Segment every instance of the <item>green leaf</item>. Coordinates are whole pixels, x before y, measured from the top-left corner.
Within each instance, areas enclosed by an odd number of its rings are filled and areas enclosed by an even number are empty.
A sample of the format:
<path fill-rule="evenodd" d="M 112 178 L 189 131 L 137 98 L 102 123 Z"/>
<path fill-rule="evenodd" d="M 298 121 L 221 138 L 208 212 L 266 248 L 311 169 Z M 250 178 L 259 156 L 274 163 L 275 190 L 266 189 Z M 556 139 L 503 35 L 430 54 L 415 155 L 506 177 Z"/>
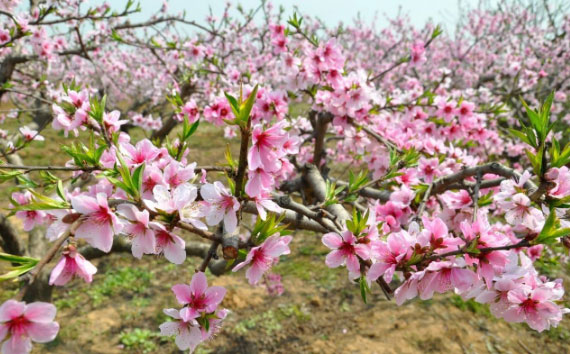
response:
<path fill-rule="evenodd" d="M 200 120 L 197 120 L 197 121 L 193 123 L 185 134 L 184 139 L 184 140 L 188 140 L 196 131 L 200 123 Z"/>
<path fill-rule="evenodd" d="M 3 183 L 11 180 L 16 177 L 21 175 L 24 174 L 24 171 L 6 171 L 0 170 L 0 183 Z"/>
<path fill-rule="evenodd" d="M 224 93 L 224 94 L 229 103 L 233 113 L 236 118 L 239 116 L 240 110 L 240 106 L 236 98 L 229 94 L 225 92 Z"/>
<path fill-rule="evenodd" d="M 570 143 L 568 143 L 564 148 L 557 158 L 552 158 L 552 164 L 551 162 L 552 167 L 561 167 L 570 163 Z"/>
<path fill-rule="evenodd" d="M 13 263 L 23 264 L 30 263 L 36 264 L 40 261 L 39 260 L 35 258 L 23 256 L 19 256 L 0 252 L 0 261 L 3 261 Z"/>
<path fill-rule="evenodd" d="M 510 133 L 525 143 L 534 147 L 534 144 L 532 143 L 531 142 L 527 136 L 527 135 L 522 132 L 521 131 L 510 128 L 509 129 L 509 133 Z"/>
<path fill-rule="evenodd" d="M 370 292 L 367 282 L 364 276 L 361 276 L 359 281 L 360 285 L 360 291 L 362 299 L 365 304 L 367 303 L 367 297 L 366 293 L 369 292 Z"/>
<path fill-rule="evenodd" d="M 257 93 L 259 86 L 257 85 L 256 84 L 253 90 L 248 97 L 245 102 L 240 105 L 239 120 L 245 124 L 249 120 L 250 114 L 256 99 Z"/>
<path fill-rule="evenodd" d="M 66 200 L 65 191 L 64 192 L 63 182 L 60 180 L 58 180 L 57 185 L 57 190 L 56 188 L 57 193 L 62 200 Z"/>
<path fill-rule="evenodd" d="M 135 169 L 132 176 L 132 180 L 133 186 L 136 190 L 138 195 L 140 196 L 142 188 L 143 176 L 145 168 L 145 163 L 143 163 Z"/>
<path fill-rule="evenodd" d="M 0 261 L 4 261 L 13 264 L 17 264 L 19 265 L 10 267 L 8 272 L 0 276 L 0 281 L 3 281 L 17 278 L 22 275 L 28 272 L 36 266 L 39 261 L 38 259 L 29 257 L 19 256 L 4 253 L 0 253 Z"/>
<path fill-rule="evenodd" d="M 65 201 L 59 201 L 40 194 L 29 188 L 30 193 L 33 195 L 33 199 L 28 203 L 24 205 L 20 205 L 14 201 L 11 200 L 14 205 L 14 207 L 10 209 L 12 214 L 17 211 L 36 210 L 42 210 L 65 209 L 69 209 L 71 206 Z"/>

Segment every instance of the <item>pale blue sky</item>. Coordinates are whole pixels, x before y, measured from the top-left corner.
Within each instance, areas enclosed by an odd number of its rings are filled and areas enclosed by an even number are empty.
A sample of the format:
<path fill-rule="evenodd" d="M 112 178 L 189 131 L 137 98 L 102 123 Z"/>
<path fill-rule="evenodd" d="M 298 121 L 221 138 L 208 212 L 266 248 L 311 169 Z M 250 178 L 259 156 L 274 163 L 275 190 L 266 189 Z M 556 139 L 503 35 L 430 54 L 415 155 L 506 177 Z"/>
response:
<path fill-rule="evenodd" d="M 365 20 L 371 20 L 377 12 L 379 16 L 379 25 L 386 24 L 383 20 L 383 13 L 391 17 L 396 16 L 400 7 L 404 12 L 409 14 L 414 25 L 420 26 L 430 18 L 451 30 L 458 16 L 459 0 L 272 0 L 275 7 L 282 5 L 286 8 L 285 14 L 286 18 L 293 13 L 293 6 L 297 5 L 301 12 L 317 16 L 323 20 L 329 25 L 334 25 L 342 21 L 348 24 L 359 12 Z M 213 9 L 214 14 L 221 14 L 225 5 L 226 0 L 169 0 L 169 12 L 174 13 L 185 10 L 187 18 L 202 21 L 209 12 L 209 6 Z M 136 17 L 145 18 L 158 10 L 162 5 L 162 0 L 140 0 L 143 13 Z M 246 8 L 254 8 L 259 4 L 259 0 L 242 0 L 238 2 Z M 128 0 L 111 0 L 112 8 L 120 9 Z M 462 6 L 474 7 L 478 5 L 478 0 L 462 0 Z M 235 4 L 236 0 L 231 2 Z"/>

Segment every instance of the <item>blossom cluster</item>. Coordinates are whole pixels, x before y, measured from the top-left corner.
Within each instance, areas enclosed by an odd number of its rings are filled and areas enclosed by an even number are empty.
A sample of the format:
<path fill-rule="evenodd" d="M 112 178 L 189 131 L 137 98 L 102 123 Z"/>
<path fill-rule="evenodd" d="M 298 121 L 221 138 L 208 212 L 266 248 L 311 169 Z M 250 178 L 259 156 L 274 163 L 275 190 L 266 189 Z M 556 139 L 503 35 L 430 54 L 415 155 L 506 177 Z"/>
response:
<path fill-rule="evenodd" d="M 174 321 L 169 321 L 160 325 L 161 334 L 167 336 L 176 336 L 175 342 L 180 350 L 193 352 L 198 344 L 209 339 L 217 332 L 228 313 L 227 309 L 217 309 L 226 294 L 226 289 L 221 287 L 208 287 L 207 279 L 204 273 L 198 272 L 192 278 L 190 285 L 182 284 L 173 285 L 172 289 L 178 302 L 183 308 L 179 310 L 173 308 L 165 309 L 164 313 L 168 316 L 174 319 Z"/>

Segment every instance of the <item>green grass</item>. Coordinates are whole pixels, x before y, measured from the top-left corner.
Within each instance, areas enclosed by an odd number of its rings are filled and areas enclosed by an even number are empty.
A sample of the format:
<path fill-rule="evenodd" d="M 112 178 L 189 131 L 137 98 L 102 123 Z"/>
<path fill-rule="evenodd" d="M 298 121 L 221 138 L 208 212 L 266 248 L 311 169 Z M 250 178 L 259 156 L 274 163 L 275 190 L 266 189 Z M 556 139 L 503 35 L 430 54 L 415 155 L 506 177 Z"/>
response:
<path fill-rule="evenodd" d="M 87 292 L 93 303 L 96 306 L 100 304 L 107 298 L 116 295 L 120 293 L 124 295 L 131 294 L 141 294 L 150 286 L 151 278 L 151 274 L 149 271 L 138 268 L 126 267 L 108 272 L 105 276 L 103 282 L 92 286 Z"/>
<path fill-rule="evenodd" d="M 160 335 L 158 332 L 154 332 L 147 329 L 141 329 L 137 328 L 133 330 L 128 330 L 121 332 L 120 337 L 120 343 L 125 346 L 126 349 L 139 352 L 147 353 L 154 352 L 157 347 L 156 339 L 160 337 Z"/>
<path fill-rule="evenodd" d="M 460 309 L 464 311 L 469 311 L 476 314 L 482 315 L 490 319 L 494 319 L 495 318 L 491 313 L 489 309 L 488 305 L 478 303 L 472 299 L 467 300 L 463 300 L 460 295 L 451 295 L 450 301 L 453 305 Z"/>

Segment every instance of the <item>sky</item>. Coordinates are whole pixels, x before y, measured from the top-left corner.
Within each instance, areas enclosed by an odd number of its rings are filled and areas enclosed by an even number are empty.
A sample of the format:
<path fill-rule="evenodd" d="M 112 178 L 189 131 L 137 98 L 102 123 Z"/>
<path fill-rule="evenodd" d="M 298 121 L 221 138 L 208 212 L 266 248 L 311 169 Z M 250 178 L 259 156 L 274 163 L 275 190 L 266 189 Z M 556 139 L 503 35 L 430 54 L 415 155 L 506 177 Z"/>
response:
<path fill-rule="evenodd" d="M 293 12 L 293 6 L 298 6 L 300 12 L 320 17 L 327 25 L 335 25 L 341 22 L 350 23 L 359 13 L 364 20 L 372 20 L 375 14 L 379 15 L 379 25 L 384 25 L 383 14 L 393 17 L 398 13 L 399 9 L 408 14 L 415 25 L 419 26 L 425 23 L 430 18 L 446 27 L 448 30 L 452 30 L 458 15 L 459 0 L 271 0 L 275 7 L 283 5 L 285 9 L 285 17 L 288 18 Z M 209 13 L 210 6 L 215 14 L 221 14 L 225 5 L 226 0 L 169 0 L 169 13 L 177 13 L 185 10 L 187 19 L 202 21 Z M 141 19 L 147 18 L 162 6 L 162 0 L 139 0 L 142 8 L 142 13 L 136 16 Z M 238 2 L 245 8 L 255 8 L 260 4 L 259 0 L 242 0 Z M 126 4 L 127 0 L 111 0 L 113 9 L 119 9 Z M 467 4 L 471 7 L 477 5 L 478 0 L 462 0 L 462 4 Z"/>

